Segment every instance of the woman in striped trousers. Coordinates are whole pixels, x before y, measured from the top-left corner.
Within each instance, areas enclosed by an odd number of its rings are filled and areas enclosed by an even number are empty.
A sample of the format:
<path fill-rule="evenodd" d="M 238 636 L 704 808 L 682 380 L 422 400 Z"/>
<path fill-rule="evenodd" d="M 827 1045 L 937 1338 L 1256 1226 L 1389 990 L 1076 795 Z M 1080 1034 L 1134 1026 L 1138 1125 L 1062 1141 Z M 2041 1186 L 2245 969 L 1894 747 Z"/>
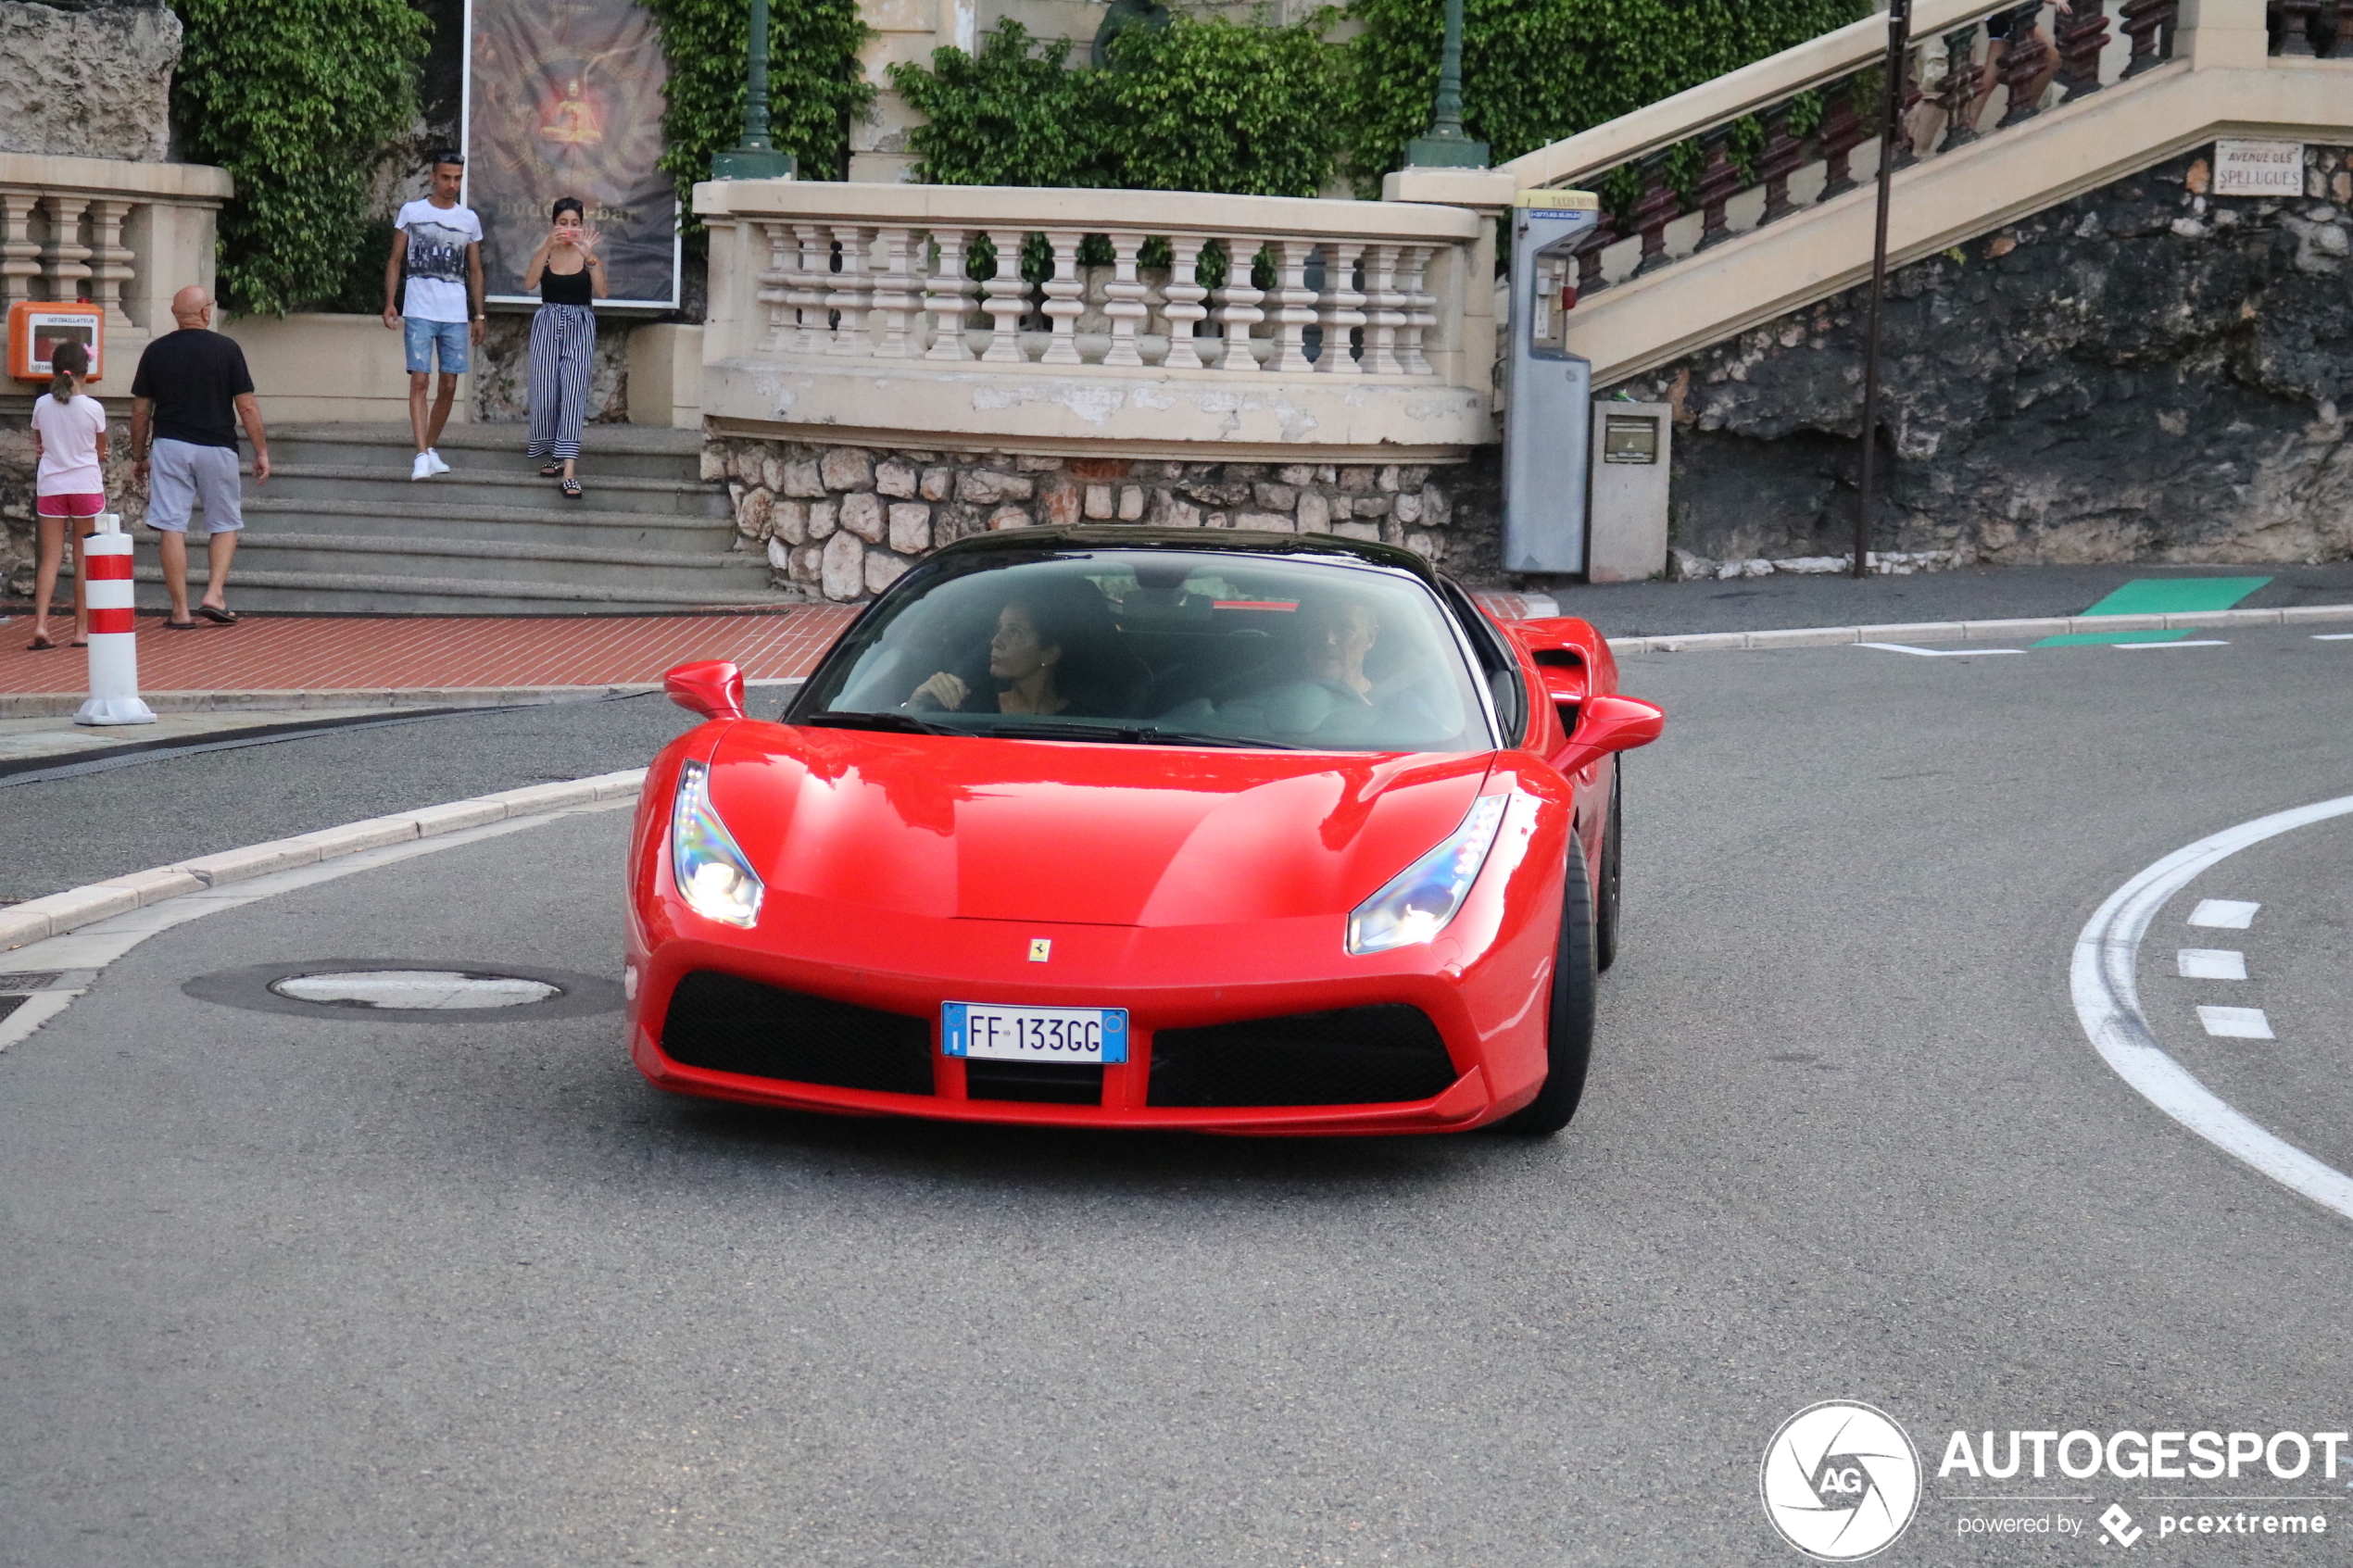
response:
<path fill-rule="evenodd" d="M 530 413 L 529 456 L 549 459 L 540 470 L 542 477 L 560 478 L 564 495 L 578 499 L 583 493 L 575 472 L 592 372 L 597 330 L 591 301 L 607 294 L 603 260 L 594 253 L 598 234 L 585 226 L 583 203 L 568 195 L 553 204 L 553 230 L 530 258 L 523 282 L 524 290 L 538 289 L 543 303 L 535 315 L 531 339 L 528 398 Z"/>

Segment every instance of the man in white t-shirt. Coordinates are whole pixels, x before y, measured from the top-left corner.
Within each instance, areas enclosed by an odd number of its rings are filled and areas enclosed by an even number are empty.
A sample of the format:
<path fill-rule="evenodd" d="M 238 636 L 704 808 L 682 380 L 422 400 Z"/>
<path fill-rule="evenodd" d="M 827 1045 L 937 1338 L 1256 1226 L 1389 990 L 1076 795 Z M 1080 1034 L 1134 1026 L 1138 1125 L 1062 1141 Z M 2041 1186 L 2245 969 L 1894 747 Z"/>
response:
<path fill-rule="evenodd" d="M 459 203 L 464 176 L 462 155 L 448 150 L 434 157 L 430 198 L 407 203 L 399 209 L 385 272 L 384 325 L 403 331 L 409 382 L 409 404 L 416 451 L 410 478 L 420 480 L 450 470 L 434 448 L 453 406 L 459 377 L 469 369 L 469 347 L 481 342 L 484 320 L 484 283 L 480 249 L 484 231 L 476 213 Z M 439 385 L 428 414 L 427 395 L 438 355 Z"/>

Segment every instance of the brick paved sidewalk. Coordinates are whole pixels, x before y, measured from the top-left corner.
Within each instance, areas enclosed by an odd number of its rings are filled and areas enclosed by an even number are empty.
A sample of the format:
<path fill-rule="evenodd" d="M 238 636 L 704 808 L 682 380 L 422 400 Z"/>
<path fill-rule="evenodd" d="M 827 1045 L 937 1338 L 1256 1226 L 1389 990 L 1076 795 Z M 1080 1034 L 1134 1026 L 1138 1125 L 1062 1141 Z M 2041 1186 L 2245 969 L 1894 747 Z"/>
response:
<path fill-rule="evenodd" d="M 813 606 L 748 614 L 557 618 L 366 618 L 253 617 L 233 626 L 173 633 L 144 614 L 137 624 L 142 692 L 349 691 L 612 685 L 655 682 L 676 663 L 701 658 L 733 658 L 753 681 L 805 674 L 854 613 L 849 607 Z M 87 661 L 78 649 L 28 652 L 31 615 L 19 608 L 0 621 L 0 696 L 83 691 Z"/>

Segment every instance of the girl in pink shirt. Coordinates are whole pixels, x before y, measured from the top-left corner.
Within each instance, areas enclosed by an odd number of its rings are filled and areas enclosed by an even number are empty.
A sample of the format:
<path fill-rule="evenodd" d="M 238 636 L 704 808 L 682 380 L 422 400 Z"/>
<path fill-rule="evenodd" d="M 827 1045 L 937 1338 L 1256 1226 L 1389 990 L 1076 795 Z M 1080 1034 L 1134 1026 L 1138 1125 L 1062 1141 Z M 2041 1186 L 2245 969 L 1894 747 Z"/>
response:
<path fill-rule="evenodd" d="M 93 530 L 94 517 L 106 508 L 102 466 L 108 454 L 107 416 L 100 402 L 79 388 L 90 364 L 88 351 L 82 344 L 69 342 L 57 345 L 51 356 L 52 381 L 49 392 L 34 403 L 31 422 L 38 462 L 36 486 L 39 540 L 33 634 L 28 650 L 42 651 L 57 647 L 48 625 L 50 605 L 62 562 L 67 527 L 74 529 L 73 646 L 86 646 L 88 627 L 82 541 Z"/>

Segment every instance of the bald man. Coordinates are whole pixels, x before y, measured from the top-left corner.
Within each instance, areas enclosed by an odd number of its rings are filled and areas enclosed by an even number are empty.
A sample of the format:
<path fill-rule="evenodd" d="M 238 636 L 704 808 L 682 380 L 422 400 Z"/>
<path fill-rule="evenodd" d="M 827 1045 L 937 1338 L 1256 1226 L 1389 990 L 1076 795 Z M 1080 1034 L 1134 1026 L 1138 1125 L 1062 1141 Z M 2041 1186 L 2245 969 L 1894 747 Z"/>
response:
<path fill-rule="evenodd" d="M 239 618 L 226 607 L 225 588 L 242 520 L 237 426 L 240 420 L 253 446 L 255 482 L 265 483 L 271 473 L 267 439 L 245 360 L 236 341 L 209 330 L 213 302 L 205 289 L 191 285 L 175 294 L 170 309 L 177 330 L 152 340 L 143 353 L 132 385 L 132 453 L 135 478 L 150 491 L 146 522 L 157 534 L 170 607 L 166 628 L 193 631 L 206 622 L 233 626 Z M 186 532 L 199 506 L 208 527 L 209 572 L 207 590 L 192 615 L 188 600 Z"/>

